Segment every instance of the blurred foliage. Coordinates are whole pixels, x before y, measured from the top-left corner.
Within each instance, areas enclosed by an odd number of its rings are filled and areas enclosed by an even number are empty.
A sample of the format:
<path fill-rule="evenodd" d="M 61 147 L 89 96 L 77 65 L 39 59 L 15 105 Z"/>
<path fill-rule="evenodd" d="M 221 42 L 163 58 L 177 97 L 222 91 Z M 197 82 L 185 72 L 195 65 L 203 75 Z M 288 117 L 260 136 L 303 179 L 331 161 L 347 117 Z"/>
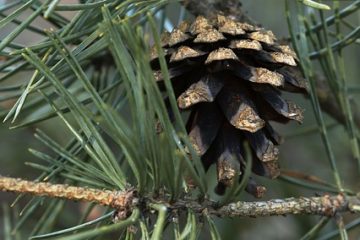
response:
<path fill-rule="evenodd" d="M 214 168 L 205 173 L 186 136 L 182 115 L 177 109 L 163 56 L 161 63 L 166 89 L 175 118 L 175 123 L 171 123 L 161 93 L 155 83 L 149 63 L 149 46 L 154 43 L 160 49 L 159 33 L 165 29 L 170 30 L 181 21 L 193 17 L 174 0 L 88 0 L 82 1 L 36 0 L 15 0 L 0 4 L 0 114 L 5 123 L 0 130 L 1 174 L 76 185 L 120 190 L 133 185 L 144 195 L 163 194 L 172 201 L 186 194 L 201 198 L 205 196 L 220 201 L 225 200 L 214 194 Z M 280 159 L 284 171 L 279 180 L 271 181 L 259 178 L 259 182 L 270 189 L 265 198 L 279 198 L 337 192 L 352 194 L 359 191 L 360 156 L 359 149 L 359 124 L 353 116 L 360 91 L 359 16 L 360 0 L 344 1 L 242 0 L 243 6 L 249 16 L 286 40 L 289 35 L 300 60 L 303 72 L 312 87 L 310 97 L 297 99 L 307 109 L 304 125 L 276 126 L 286 134 L 287 140 L 282 146 Z M 35 239 L 44 239 L 55 236 L 61 239 L 97 239 L 107 236 L 130 239 L 139 237 L 157 239 L 162 235 L 167 238 L 188 239 L 200 238 L 225 239 L 246 238 L 257 239 L 329 239 L 336 238 L 351 239 L 360 236 L 359 221 L 354 215 L 345 215 L 345 228 L 338 229 L 335 220 L 313 216 L 293 216 L 256 219 L 222 219 L 207 217 L 199 220 L 191 210 L 170 218 L 162 205 L 151 206 L 152 216 L 143 215 L 136 210 L 127 220 L 110 225 L 112 211 L 89 204 L 75 204 L 56 199 L 34 198 L 20 195 L 13 201 L 9 194 L 1 193 L 0 197 L 7 202 L 2 209 L 3 239 L 23 239 L 31 236 Z M 323 112 L 320 106 L 317 82 L 322 78 L 346 120 L 342 123 Z M 228 200 L 255 200 L 249 195 L 236 192 L 224 197 Z M 195 191 L 187 189 L 185 181 L 190 178 L 199 186 Z M 154 127 L 159 123 L 165 131 L 158 135 Z"/>

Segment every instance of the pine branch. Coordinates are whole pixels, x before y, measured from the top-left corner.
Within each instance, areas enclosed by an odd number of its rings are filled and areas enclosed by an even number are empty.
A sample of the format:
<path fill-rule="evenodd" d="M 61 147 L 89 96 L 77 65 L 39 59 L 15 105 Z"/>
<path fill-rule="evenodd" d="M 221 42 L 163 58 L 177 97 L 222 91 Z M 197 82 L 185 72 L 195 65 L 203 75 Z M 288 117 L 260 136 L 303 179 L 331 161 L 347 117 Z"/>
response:
<path fill-rule="evenodd" d="M 30 194 L 36 196 L 44 196 L 54 198 L 58 198 L 79 201 L 93 202 L 104 206 L 108 206 L 116 209 L 120 214 L 124 213 L 124 216 L 129 216 L 128 214 L 133 205 L 132 201 L 134 200 L 135 192 L 132 188 L 126 191 L 113 191 L 71 186 L 64 184 L 54 184 L 47 182 L 37 182 L 24 180 L 17 178 L 4 177 L 0 176 L 0 191 L 12 192 Z"/>
<path fill-rule="evenodd" d="M 338 213 L 351 212 L 359 211 L 360 207 L 360 193 L 356 196 L 336 195 L 325 195 L 318 197 L 309 197 L 278 199 L 264 201 L 248 202 L 240 201 L 219 207 L 216 202 L 207 200 L 200 202 L 195 199 L 186 198 L 178 200 L 175 202 L 170 202 L 164 197 L 157 198 L 139 197 L 134 189 L 130 189 L 123 191 L 114 191 L 70 186 L 63 184 L 53 184 L 46 182 L 38 182 L 28 181 L 16 178 L 4 177 L 0 177 L 0 190 L 4 191 L 29 194 L 37 196 L 44 196 L 48 197 L 79 201 L 94 202 L 98 204 L 111 207 L 117 210 L 119 219 L 123 219 L 130 215 L 132 210 L 136 207 L 140 209 L 143 209 L 155 204 L 163 204 L 170 210 L 190 209 L 194 212 L 200 214 L 204 213 L 221 217 L 255 217 L 279 215 L 298 215 L 303 214 L 310 215 L 333 216 Z"/>

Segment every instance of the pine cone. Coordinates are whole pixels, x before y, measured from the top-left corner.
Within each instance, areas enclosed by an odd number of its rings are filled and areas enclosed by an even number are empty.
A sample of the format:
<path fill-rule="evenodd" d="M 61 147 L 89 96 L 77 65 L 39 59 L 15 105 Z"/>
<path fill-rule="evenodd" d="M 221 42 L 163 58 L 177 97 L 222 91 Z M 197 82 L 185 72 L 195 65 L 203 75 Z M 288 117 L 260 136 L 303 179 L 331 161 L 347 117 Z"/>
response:
<path fill-rule="evenodd" d="M 278 160 L 279 150 L 275 145 L 280 144 L 281 138 L 273 129 L 269 123 L 270 120 L 286 123 L 290 120 L 301 122 L 303 118 L 301 109 L 292 102 L 282 98 L 280 90 L 292 92 L 306 92 L 306 83 L 297 69 L 297 58 L 295 53 L 286 45 L 279 44 L 272 32 L 246 23 L 236 22 L 219 14 L 215 19 L 207 19 L 201 16 L 197 17 L 193 23 L 184 22 L 170 33 L 166 32 L 162 36 L 162 45 L 165 53 L 171 79 L 179 109 L 192 111 L 187 122 L 187 130 L 194 148 L 202 160 L 206 170 L 212 164 L 216 163 L 218 179 L 217 193 L 222 194 L 227 187 L 240 179 L 245 166 L 244 155 L 244 143 L 248 142 L 252 150 L 253 164 L 253 173 L 275 179 L 280 173 Z M 161 89 L 163 87 L 163 78 L 159 69 L 158 55 L 153 47 L 151 54 L 151 62 L 155 77 Z M 251 178 L 247 190 L 256 196 L 263 194 L 264 188 L 257 185 Z"/>

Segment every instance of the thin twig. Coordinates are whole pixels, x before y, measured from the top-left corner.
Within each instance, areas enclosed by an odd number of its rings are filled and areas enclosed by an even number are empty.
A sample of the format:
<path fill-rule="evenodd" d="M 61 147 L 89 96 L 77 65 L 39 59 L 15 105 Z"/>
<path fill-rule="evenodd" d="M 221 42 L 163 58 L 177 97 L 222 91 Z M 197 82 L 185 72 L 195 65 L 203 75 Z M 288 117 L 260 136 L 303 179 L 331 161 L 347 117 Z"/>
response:
<path fill-rule="evenodd" d="M 316 80 L 316 92 L 322 109 L 338 122 L 345 126 L 346 124 L 346 117 L 340 107 L 326 80 L 323 76 L 317 75 Z M 358 103 L 357 105 L 355 101 L 350 101 L 355 125 L 360 129 L 360 114 L 358 110 Z"/>
<path fill-rule="evenodd" d="M 126 191 L 113 191 L 71 186 L 64 184 L 54 184 L 47 182 L 39 182 L 29 181 L 18 178 L 13 178 L 0 176 L 0 191 L 12 192 L 30 194 L 36 196 L 44 196 L 54 198 L 58 198 L 79 201 L 93 202 L 105 206 L 110 206 L 118 211 L 118 217 L 123 218 L 130 215 L 129 213 L 133 205 L 134 198 L 136 194 L 133 188 Z"/>
<path fill-rule="evenodd" d="M 219 207 L 216 202 L 207 200 L 200 202 L 196 199 L 189 198 L 177 200 L 176 202 L 170 202 L 165 198 L 155 198 L 137 196 L 136 190 L 132 189 L 124 191 L 116 191 L 104 190 L 71 186 L 63 184 L 53 184 L 46 182 L 38 182 L 28 181 L 16 178 L 4 177 L 0 177 L 0 190 L 3 191 L 30 194 L 37 196 L 43 196 L 71 200 L 91 202 L 111 207 L 117 210 L 117 217 L 123 219 L 129 216 L 134 208 L 148 208 L 157 204 L 161 204 L 165 206 L 170 210 L 190 209 L 194 212 L 200 214 L 204 213 L 222 217 L 256 217 L 278 215 L 297 215 L 302 214 L 328 216 L 334 216 L 338 213 L 359 211 L 360 203 L 360 196 L 330 195 L 325 195 L 318 197 L 310 197 L 292 198 L 250 202 L 240 201 L 232 203 Z"/>
<path fill-rule="evenodd" d="M 239 0 L 205 0 L 201 1 L 195 0 L 183 0 L 182 3 L 187 10 L 191 13 L 196 16 L 198 15 L 202 15 L 210 18 L 214 16 L 219 13 L 238 21 L 251 23 L 254 25 L 256 23 L 245 14 L 243 12 L 241 8 L 241 4 Z"/>

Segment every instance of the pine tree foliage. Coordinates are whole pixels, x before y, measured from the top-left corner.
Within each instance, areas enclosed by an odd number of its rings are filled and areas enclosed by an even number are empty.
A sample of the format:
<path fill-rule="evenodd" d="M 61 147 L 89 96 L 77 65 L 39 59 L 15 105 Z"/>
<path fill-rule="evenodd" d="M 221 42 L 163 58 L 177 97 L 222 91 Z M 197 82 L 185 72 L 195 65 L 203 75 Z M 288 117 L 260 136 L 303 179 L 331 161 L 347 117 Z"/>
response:
<path fill-rule="evenodd" d="M 251 159 L 247 159 L 243 179 L 226 191 L 224 196 L 213 196 L 214 183 L 209 181 L 201 162 L 187 136 L 184 120 L 187 116 L 178 109 L 160 40 L 160 33 L 165 29 L 171 31 L 177 24 L 170 15 L 175 12 L 169 8 L 175 6 L 180 21 L 191 15 L 175 0 L 85 0 L 69 4 L 56 0 L 14 0 L 0 6 L 0 31 L 7 29 L 9 34 L 2 36 L 0 44 L 0 102 L 15 101 L 11 107 L 0 109 L 1 118 L 13 129 L 27 128 L 52 119 L 58 119 L 71 137 L 67 144 L 59 143 L 45 132 L 37 128 L 35 138 L 45 146 L 47 151 L 29 149 L 41 161 L 26 163 L 41 172 L 36 180 L 102 189 L 117 190 L 136 189 L 137 194 L 151 198 L 157 198 L 173 202 L 179 199 L 205 199 L 212 198 L 222 204 L 241 199 L 251 170 Z M 309 134 L 320 134 L 333 178 L 325 181 L 305 173 L 288 174 L 284 173 L 279 177 L 282 181 L 290 183 L 293 188 L 302 188 L 325 192 L 341 193 L 353 196 L 357 190 L 347 188 L 343 178 L 346 173 L 339 169 L 340 158 L 335 155 L 330 139 L 331 128 L 343 125 L 350 147 L 354 166 L 360 170 L 359 120 L 353 112 L 352 94 L 358 94 L 360 85 L 350 85 L 345 68 L 346 60 L 342 51 L 349 46 L 359 46 L 360 28 L 346 19 L 360 10 L 360 1 L 330 1 L 325 4 L 319 1 L 305 0 L 292 1 L 286 0 L 285 8 L 292 45 L 298 55 L 303 74 L 310 84 L 310 99 L 317 124 L 294 133 L 291 137 Z M 209 236 L 213 239 L 221 239 L 216 218 L 205 213 L 200 216 L 190 209 L 185 209 L 181 212 L 169 212 L 165 203 L 152 204 L 146 209 L 134 209 L 128 218 L 113 223 L 115 212 L 111 209 L 105 209 L 103 215 L 94 220 L 86 222 L 87 217 L 96 206 L 92 203 L 80 218 L 78 225 L 59 230 L 59 226 L 67 200 L 32 197 L 20 210 L 16 205 L 25 195 L 19 194 L 13 204 L 15 208 L 3 207 L 4 239 L 100 239 L 104 236 L 111 236 L 115 239 L 160 239 L 165 236 L 170 239 L 195 239 Z M 303 235 L 303 239 L 313 239 L 321 235 L 321 239 L 330 239 L 337 236 L 348 240 L 348 231 L 359 226 L 360 222 L 357 218 L 347 224 L 330 225 L 330 218 L 324 217 Z M 166 93 L 159 90 L 150 65 L 150 47 L 153 43 L 157 50 Z M 333 114 L 334 108 L 327 109 L 319 88 L 319 74 L 326 79 L 327 92 L 340 112 Z M 17 40 L 25 37 L 30 33 L 41 39 L 35 43 L 20 44 Z M 337 121 L 330 126 L 324 115 L 324 110 Z M 30 227 L 26 226 L 35 215 L 38 220 Z M 72 18 L 65 18 L 63 12 L 73 12 Z M 169 104 L 164 103 L 163 96 L 168 96 Z M 39 26 L 39 21 L 47 25 L 45 29 Z M 162 132 L 157 131 L 156 126 L 161 126 Z M 169 108 L 174 116 L 169 117 Z"/>

